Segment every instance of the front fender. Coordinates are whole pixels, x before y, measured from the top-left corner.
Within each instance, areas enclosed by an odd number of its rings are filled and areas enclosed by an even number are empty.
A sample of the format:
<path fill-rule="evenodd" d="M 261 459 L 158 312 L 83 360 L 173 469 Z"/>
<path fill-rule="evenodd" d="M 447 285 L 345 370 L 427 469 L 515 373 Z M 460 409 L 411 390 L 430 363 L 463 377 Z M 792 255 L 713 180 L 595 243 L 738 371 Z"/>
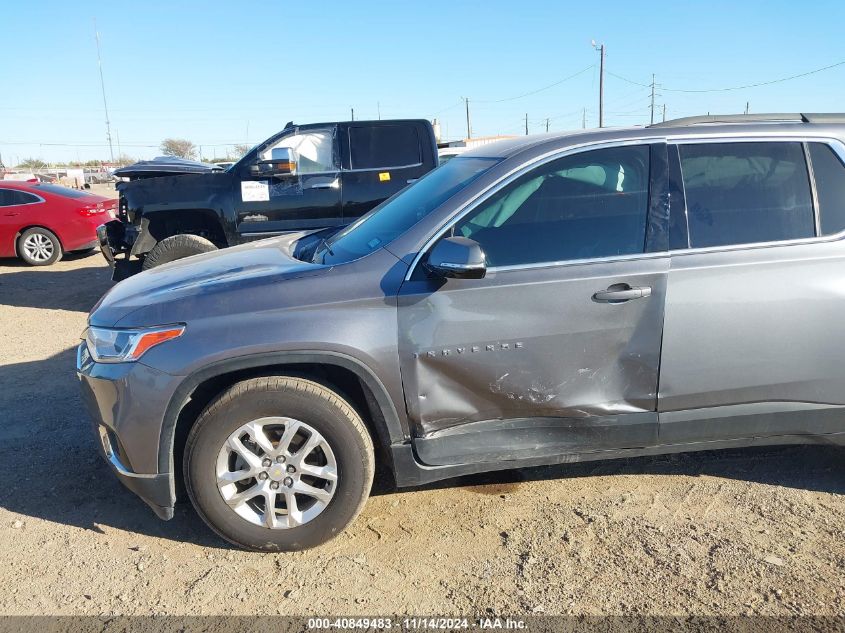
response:
<path fill-rule="evenodd" d="M 403 442 L 410 438 L 408 428 L 400 419 L 395 405 L 384 385 L 372 370 L 355 358 L 338 352 L 318 351 L 298 351 L 266 353 L 237 357 L 216 362 L 189 375 L 181 382 L 168 403 L 162 423 L 159 445 L 159 473 L 175 473 L 174 455 L 175 433 L 179 414 L 189 401 L 191 396 L 200 385 L 212 378 L 247 369 L 256 369 L 301 364 L 319 364 L 336 366 L 353 372 L 368 388 L 373 395 L 384 420 L 373 420 L 380 435 L 391 444 Z"/>

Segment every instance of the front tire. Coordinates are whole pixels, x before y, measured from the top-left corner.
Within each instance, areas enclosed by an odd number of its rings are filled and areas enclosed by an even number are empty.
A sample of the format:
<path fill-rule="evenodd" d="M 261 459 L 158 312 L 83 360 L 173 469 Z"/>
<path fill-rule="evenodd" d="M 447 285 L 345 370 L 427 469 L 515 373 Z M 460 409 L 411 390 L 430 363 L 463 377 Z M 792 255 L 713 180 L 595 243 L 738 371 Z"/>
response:
<path fill-rule="evenodd" d="M 186 257 L 217 250 L 216 246 L 210 241 L 200 236 L 189 234 L 178 234 L 159 241 L 147 254 L 143 262 L 142 269 L 147 270 Z"/>
<path fill-rule="evenodd" d="M 317 546 L 331 539 L 349 526 L 364 506 L 372 484 L 374 468 L 372 440 L 360 417 L 350 405 L 337 394 L 324 386 L 305 379 L 289 377 L 269 377 L 246 380 L 227 389 L 207 407 L 189 433 L 183 465 L 187 492 L 199 515 L 218 535 L 241 548 L 264 551 L 295 551 Z"/>
<path fill-rule="evenodd" d="M 17 253 L 23 261 L 32 266 L 45 266 L 50 265 L 60 260 L 62 256 L 62 247 L 56 235 L 47 229 L 39 227 L 34 227 L 23 232 L 18 239 L 17 246 Z"/>

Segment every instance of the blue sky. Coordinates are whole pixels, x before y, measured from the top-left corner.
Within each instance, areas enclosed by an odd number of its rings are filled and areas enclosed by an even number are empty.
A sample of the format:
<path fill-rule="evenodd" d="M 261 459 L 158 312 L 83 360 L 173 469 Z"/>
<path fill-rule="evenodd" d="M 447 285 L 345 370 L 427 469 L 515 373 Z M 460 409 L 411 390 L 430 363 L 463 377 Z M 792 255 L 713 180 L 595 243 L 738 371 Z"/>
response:
<path fill-rule="evenodd" d="M 256 143 L 289 122 L 347 119 L 353 106 L 356 118 L 422 117 L 440 119 L 444 136 L 464 137 L 466 122 L 461 97 L 469 97 L 474 135 L 523 134 L 526 112 L 531 133 L 544 131 L 547 117 L 552 131 L 581 127 L 582 109 L 587 108 L 587 126 L 597 125 L 598 55 L 589 44 L 592 38 L 607 45 L 606 125 L 631 125 L 648 123 L 649 89 L 619 78 L 647 85 L 656 74 L 659 107 L 666 103 L 669 118 L 709 112 L 741 112 L 749 101 L 751 111 L 845 111 L 845 65 L 795 80 L 744 90 L 698 93 L 676 92 L 737 86 L 778 79 L 845 61 L 845 2 L 821 0 L 810 3 L 748 0 L 741 2 L 556 2 L 552 1 L 424 2 L 235 2 L 231 1 L 55 2 L 9 2 L 0 13 L 0 45 L 4 61 L 0 68 L 0 154 L 7 165 L 29 156 L 51 161 L 108 157 L 92 20 L 100 32 L 106 90 L 115 145 L 131 156 L 152 157 L 165 136 L 185 137 L 202 146 L 205 157 L 225 155 L 233 143 Z M 576 77 L 526 97 L 515 98 L 580 72 Z"/>

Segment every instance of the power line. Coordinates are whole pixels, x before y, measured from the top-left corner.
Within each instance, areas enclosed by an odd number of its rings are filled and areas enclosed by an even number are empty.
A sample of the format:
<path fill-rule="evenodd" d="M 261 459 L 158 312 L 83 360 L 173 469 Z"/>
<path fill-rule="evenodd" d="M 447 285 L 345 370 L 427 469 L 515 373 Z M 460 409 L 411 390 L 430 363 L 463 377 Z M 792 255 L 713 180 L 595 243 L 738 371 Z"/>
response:
<path fill-rule="evenodd" d="M 594 68 L 596 64 L 593 64 L 575 73 L 546 86 L 532 91 L 511 97 L 495 100 L 474 100 L 475 103 L 501 103 L 515 100 L 530 96 L 549 89 L 572 79 Z"/>
<path fill-rule="evenodd" d="M 772 80 L 744 85 L 718 88 L 698 89 L 691 89 L 669 88 L 661 85 L 661 89 L 669 92 L 686 93 L 693 93 L 697 94 L 704 93 L 735 91 L 776 84 L 804 77 L 845 65 L 845 60 L 809 71 L 790 76 Z M 610 75 L 628 83 L 645 88 L 650 88 L 652 84 L 646 84 L 634 81 L 625 77 L 609 71 L 605 71 Z"/>

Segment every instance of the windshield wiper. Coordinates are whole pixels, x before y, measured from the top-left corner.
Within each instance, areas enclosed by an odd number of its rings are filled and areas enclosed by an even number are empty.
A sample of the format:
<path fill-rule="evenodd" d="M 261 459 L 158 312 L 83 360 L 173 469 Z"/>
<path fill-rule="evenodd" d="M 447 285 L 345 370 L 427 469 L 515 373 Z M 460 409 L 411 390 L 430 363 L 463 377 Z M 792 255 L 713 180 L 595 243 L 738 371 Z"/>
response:
<path fill-rule="evenodd" d="M 317 259 L 319 254 L 324 250 L 333 256 L 334 254 L 329 244 L 329 239 L 326 237 L 322 237 L 318 243 L 314 251 L 312 259 L 312 263 L 317 263 Z"/>

